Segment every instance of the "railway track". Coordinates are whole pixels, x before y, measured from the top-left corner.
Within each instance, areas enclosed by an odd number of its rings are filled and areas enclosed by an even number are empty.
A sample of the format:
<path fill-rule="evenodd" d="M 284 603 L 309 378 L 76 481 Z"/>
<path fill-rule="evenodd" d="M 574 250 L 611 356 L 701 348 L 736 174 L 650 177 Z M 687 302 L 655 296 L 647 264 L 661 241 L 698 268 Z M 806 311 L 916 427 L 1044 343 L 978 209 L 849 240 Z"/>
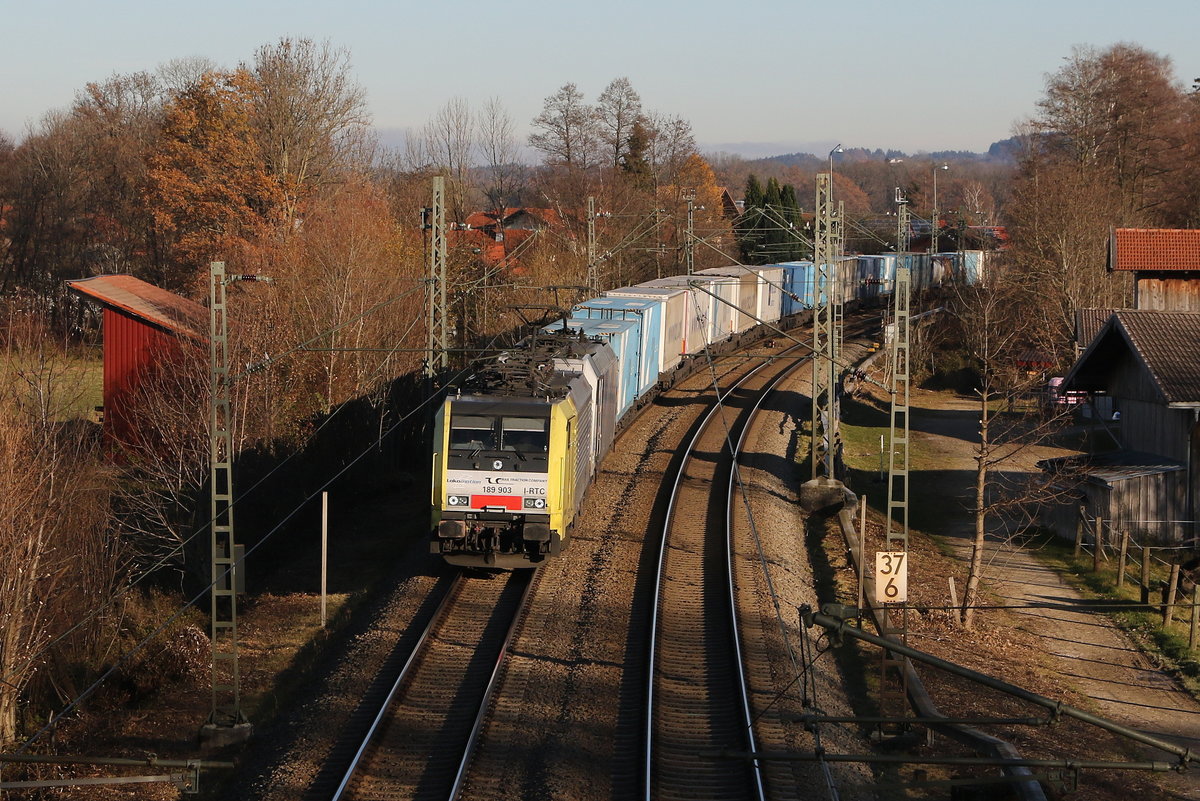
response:
<path fill-rule="evenodd" d="M 455 797 L 486 716 L 486 710 L 511 640 L 519 627 L 527 599 L 538 577 L 538 571 L 518 571 L 507 574 L 474 575 L 460 574 L 453 583 L 357 751 L 333 798 L 337 801 L 360 799 L 445 799 Z"/>
<path fill-rule="evenodd" d="M 621 636 L 629 645 L 621 688 L 607 696 L 612 717 L 609 789 L 583 790 L 577 797 L 762 798 L 764 780 L 749 763 L 722 756 L 721 750 L 751 751 L 745 692 L 730 697 L 727 688 L 738 686 L 741 668 L 736 656 L 727 541 L 729 446 L 767 384 L 799 363 L 807 348 L 801 346 L 764 364 L 760 355 L 723 357 L 714 365 L 722 404 L 716 404 L 712 375 L 705 369 L 665 396 L 664 422 L 653 424 L 653 443 L 625 479 L 624 466 L 610 467 L 633 487 L 648 488 L 618 502 L 628 515 L 647 515 L 646 496 L 657 491 L 666 507 L 666 490 L 657 490 L 662 473 L 653 454 L 675 455 L 696 432 L 688 457 L 671 457 L 671 468 L 683 465 L 682 488 L 670 514 L 681 537 L 700 531 L 700 541 L 670 539 L 663 550 L 664 576 L 658 583 L 672 594 L 665 607 L 647 568 L 639 589 L 625 602 L 632 627 Z M 560 784 L 561 770 L 578 755 L 567 740 L 571 713 L 535 723 L 543 710 L 527 708 L 551 668 L 567 671 L 567 692 L 585 692 L 581 672 L 606 662 L 593 656 L 585 640 L 574 642 L 560 662 L 529 657 L 555 648 L 538 642 L 542 630 L 556 630 L 563 610 L 533 603 L 528 631 L 513 646 L 516 662 L 503 668 L 505 679 L 489 703 L 484 685 L 507 649 L 501 642 L 517 612 L 500 609 L 524 593 L 498 587 L 505 576 L 492 576 L 487 590 L 471 589 L 473 600 L 456 596 L 453 613 L 440 610 L 425 640 L 437 645 L 443 656 L 424 655 L 425 643 L 411 659 L 388 707 L 337 793 L 323 798 L 499 798 Z M 646 615 L 652 605 L 668 611 L 655 626 L 662 646 L 646 653 Z M 650 707 L 636 677 L 649 673 L 665 676 Z M 463 605 L 495 612 L 485 620 L 458 621 Z M 644 569 L 658 559 L 637 534 Z M 611 574 L 601 563 L 588 572 L 585 584 Z M 625 525 L 633 536 L 639 527 L 631 517 Z M 437 628 L 453 618 L 456 629 Z M 663 520 L 662 511 L 653 511 L 649 518 Z"/>
<path fill-rule="evenodd" d="M 751 407 L 780 377 L 798 366 L 791 358 L 762 365 L 742 376 L 711 410 L 689 444 L 673 487 L 659 558 L 651 626 L 650 661 L 647 672 L 644 795 L 646 799 L 764 799 L 766 788 L 758 765 L 725 758 L 723 752 L 754 750 L 752 719 L 738 639 L 730 557 L 730 482 L 734 445 L 751 416 Z"/>

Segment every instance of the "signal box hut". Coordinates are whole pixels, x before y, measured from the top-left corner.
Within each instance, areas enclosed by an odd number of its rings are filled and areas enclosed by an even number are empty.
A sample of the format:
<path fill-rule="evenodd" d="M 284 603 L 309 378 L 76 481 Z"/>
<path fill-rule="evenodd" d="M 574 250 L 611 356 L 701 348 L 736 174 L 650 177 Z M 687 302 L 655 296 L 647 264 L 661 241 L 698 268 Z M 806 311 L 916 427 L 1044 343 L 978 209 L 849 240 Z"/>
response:
<path fill-rule="evenodd" d="M 1117 452 L 1100 455 L 1072 466 L 1083 478 L 1090 514 L 1112 522 L 1114 529 L 1140 533 L 1144 544 L 1194 544 L 1200 531 L 1195 522 L 1200 498 L 1200 314 L 1142 310 L 1115 310 L 1064 379 L 1065 390 L 1086 392 L 1093 403 L 1099 398 L 1111 404 L 1111 433 L 1120 447 Z"/>
<path fill-rule="evenodd" d="M 185 347 L 205 347 L 208 342 L 208 310 L 200 304 L 129 275 L 105 275 L 67 282 L 69 288 L 78 294 L 101 305 L 103 309 L 103 423 L 105 438 L 117 442 L 134 442 L 138 436 L 138 424 L 133 406 L 139 384 L 147 377 L 178 363 Z"/>

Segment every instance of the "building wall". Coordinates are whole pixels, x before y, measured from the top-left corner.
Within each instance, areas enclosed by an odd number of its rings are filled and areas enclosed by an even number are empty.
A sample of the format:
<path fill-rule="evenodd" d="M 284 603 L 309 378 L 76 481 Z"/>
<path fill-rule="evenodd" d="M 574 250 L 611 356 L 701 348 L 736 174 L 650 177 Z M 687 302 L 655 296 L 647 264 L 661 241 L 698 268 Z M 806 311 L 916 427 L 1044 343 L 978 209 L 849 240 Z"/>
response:
<path fill-rule="evenodd" d="M 1167 473 L 1141 476 L 1113 482 L 1108 492 L 1108 513 L 1105 518 L 1111 522 L 1111 535 L 1117 543 L 1122 532 L 1128 531 L 1134 540 L 1141 545 L 1178 545 L 1190 537 L 1191 527 L 1188 521 L 1186 470 L 1178 470 Z"/>
<path fill-rule="evenodd" d="M 179 355 L 179 344 L 176 338 L 139 320 L 109 308 L 104 309 L 104 428 L 106 436 L 117 441 L 130 442 L 136 435 L 137 424 L 131 406 L 140 380 L 154 369 L 159 369 Z"/>
<path fill-rule="evenodd" d="M 1191 410 L 1171 409 L 1161 403 L 1149 403 L 1144 401 L 1118 397 L 1114 402 L 1115 408 L 1121 412 L 1121 438 L 1123 446 L 1128 449 L 1159 455 L 1184 464 L 1189 461 L 1189 442 L 1192 426 L 1192 414 Z"/>
<path fill-rule="evenodd" d="M 1135 283 L 1135 308 L 1143 310 L 1175 311 L 1182 312 L 1200 312 L 1200 276 L 1194 273 L 1172 274 L 1148 274 L 1138 273 Z"/>
<path fill-rule="evenodd" d="M 1062 538 L 1073 542 L 1081 512 L 1087 519 L 1085 538 L 1090 541 L 1092 528 L 1097 517 L 1103 519 L 1104 542 L 1111 547 L 1118 546 L 1123 532 L 1128 532 L 1138 545 L 1174 545 L 1187 544 L 1193 536 L 1193 526 L 1189 519 L 1186 469 L 1134 477 L 1107 482 L 1096 478 L 1084 482 L 1072 501 L 1050 505 L 1039 510 L 1038 518 L 1041 525 L 1051 528 Z"/>

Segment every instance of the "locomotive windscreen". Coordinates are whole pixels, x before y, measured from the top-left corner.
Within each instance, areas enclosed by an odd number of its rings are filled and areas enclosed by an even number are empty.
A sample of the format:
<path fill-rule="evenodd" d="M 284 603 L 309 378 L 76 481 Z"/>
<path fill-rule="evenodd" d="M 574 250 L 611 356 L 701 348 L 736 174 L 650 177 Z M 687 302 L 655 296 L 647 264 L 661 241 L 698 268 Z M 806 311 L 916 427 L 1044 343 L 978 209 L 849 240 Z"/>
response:
<path fill-rule="evenodd" d="M 515 451 L 529 453 L 543 453 L 548 450 L 549 438 L 549 418 L 533 417 L 470 415 L 453 414 L 451 418 L 450 449 L 481 451 Z"/>
<path fill-rule="evenodd" d="M 501 449 L 525 452 L 544 452 L 548 451 L 549 437 L 548 430 L 549 422 L 548 418 L 514 417 L 505 416 L 501 420 Z"/>

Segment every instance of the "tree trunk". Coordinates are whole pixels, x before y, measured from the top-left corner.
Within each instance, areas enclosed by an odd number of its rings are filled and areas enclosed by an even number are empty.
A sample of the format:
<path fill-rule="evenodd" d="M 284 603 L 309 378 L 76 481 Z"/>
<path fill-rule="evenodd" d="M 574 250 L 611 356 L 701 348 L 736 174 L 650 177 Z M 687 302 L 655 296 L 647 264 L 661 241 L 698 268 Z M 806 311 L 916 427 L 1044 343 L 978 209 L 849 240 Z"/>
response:
<path fill-rule="evenodd" d="M 969 629 L 973 627 L 974 617 L 974 610 L 983 563 L 987 515 L 986 492 L 988 472 L 989 441 L 988 428 L 988 394 L 985 390 L 981 395 L 981 409 L 980 442 L 978 451 L 975 493 L 975 527 L 969 571 L 961 613 L 962 626 Z"/>

